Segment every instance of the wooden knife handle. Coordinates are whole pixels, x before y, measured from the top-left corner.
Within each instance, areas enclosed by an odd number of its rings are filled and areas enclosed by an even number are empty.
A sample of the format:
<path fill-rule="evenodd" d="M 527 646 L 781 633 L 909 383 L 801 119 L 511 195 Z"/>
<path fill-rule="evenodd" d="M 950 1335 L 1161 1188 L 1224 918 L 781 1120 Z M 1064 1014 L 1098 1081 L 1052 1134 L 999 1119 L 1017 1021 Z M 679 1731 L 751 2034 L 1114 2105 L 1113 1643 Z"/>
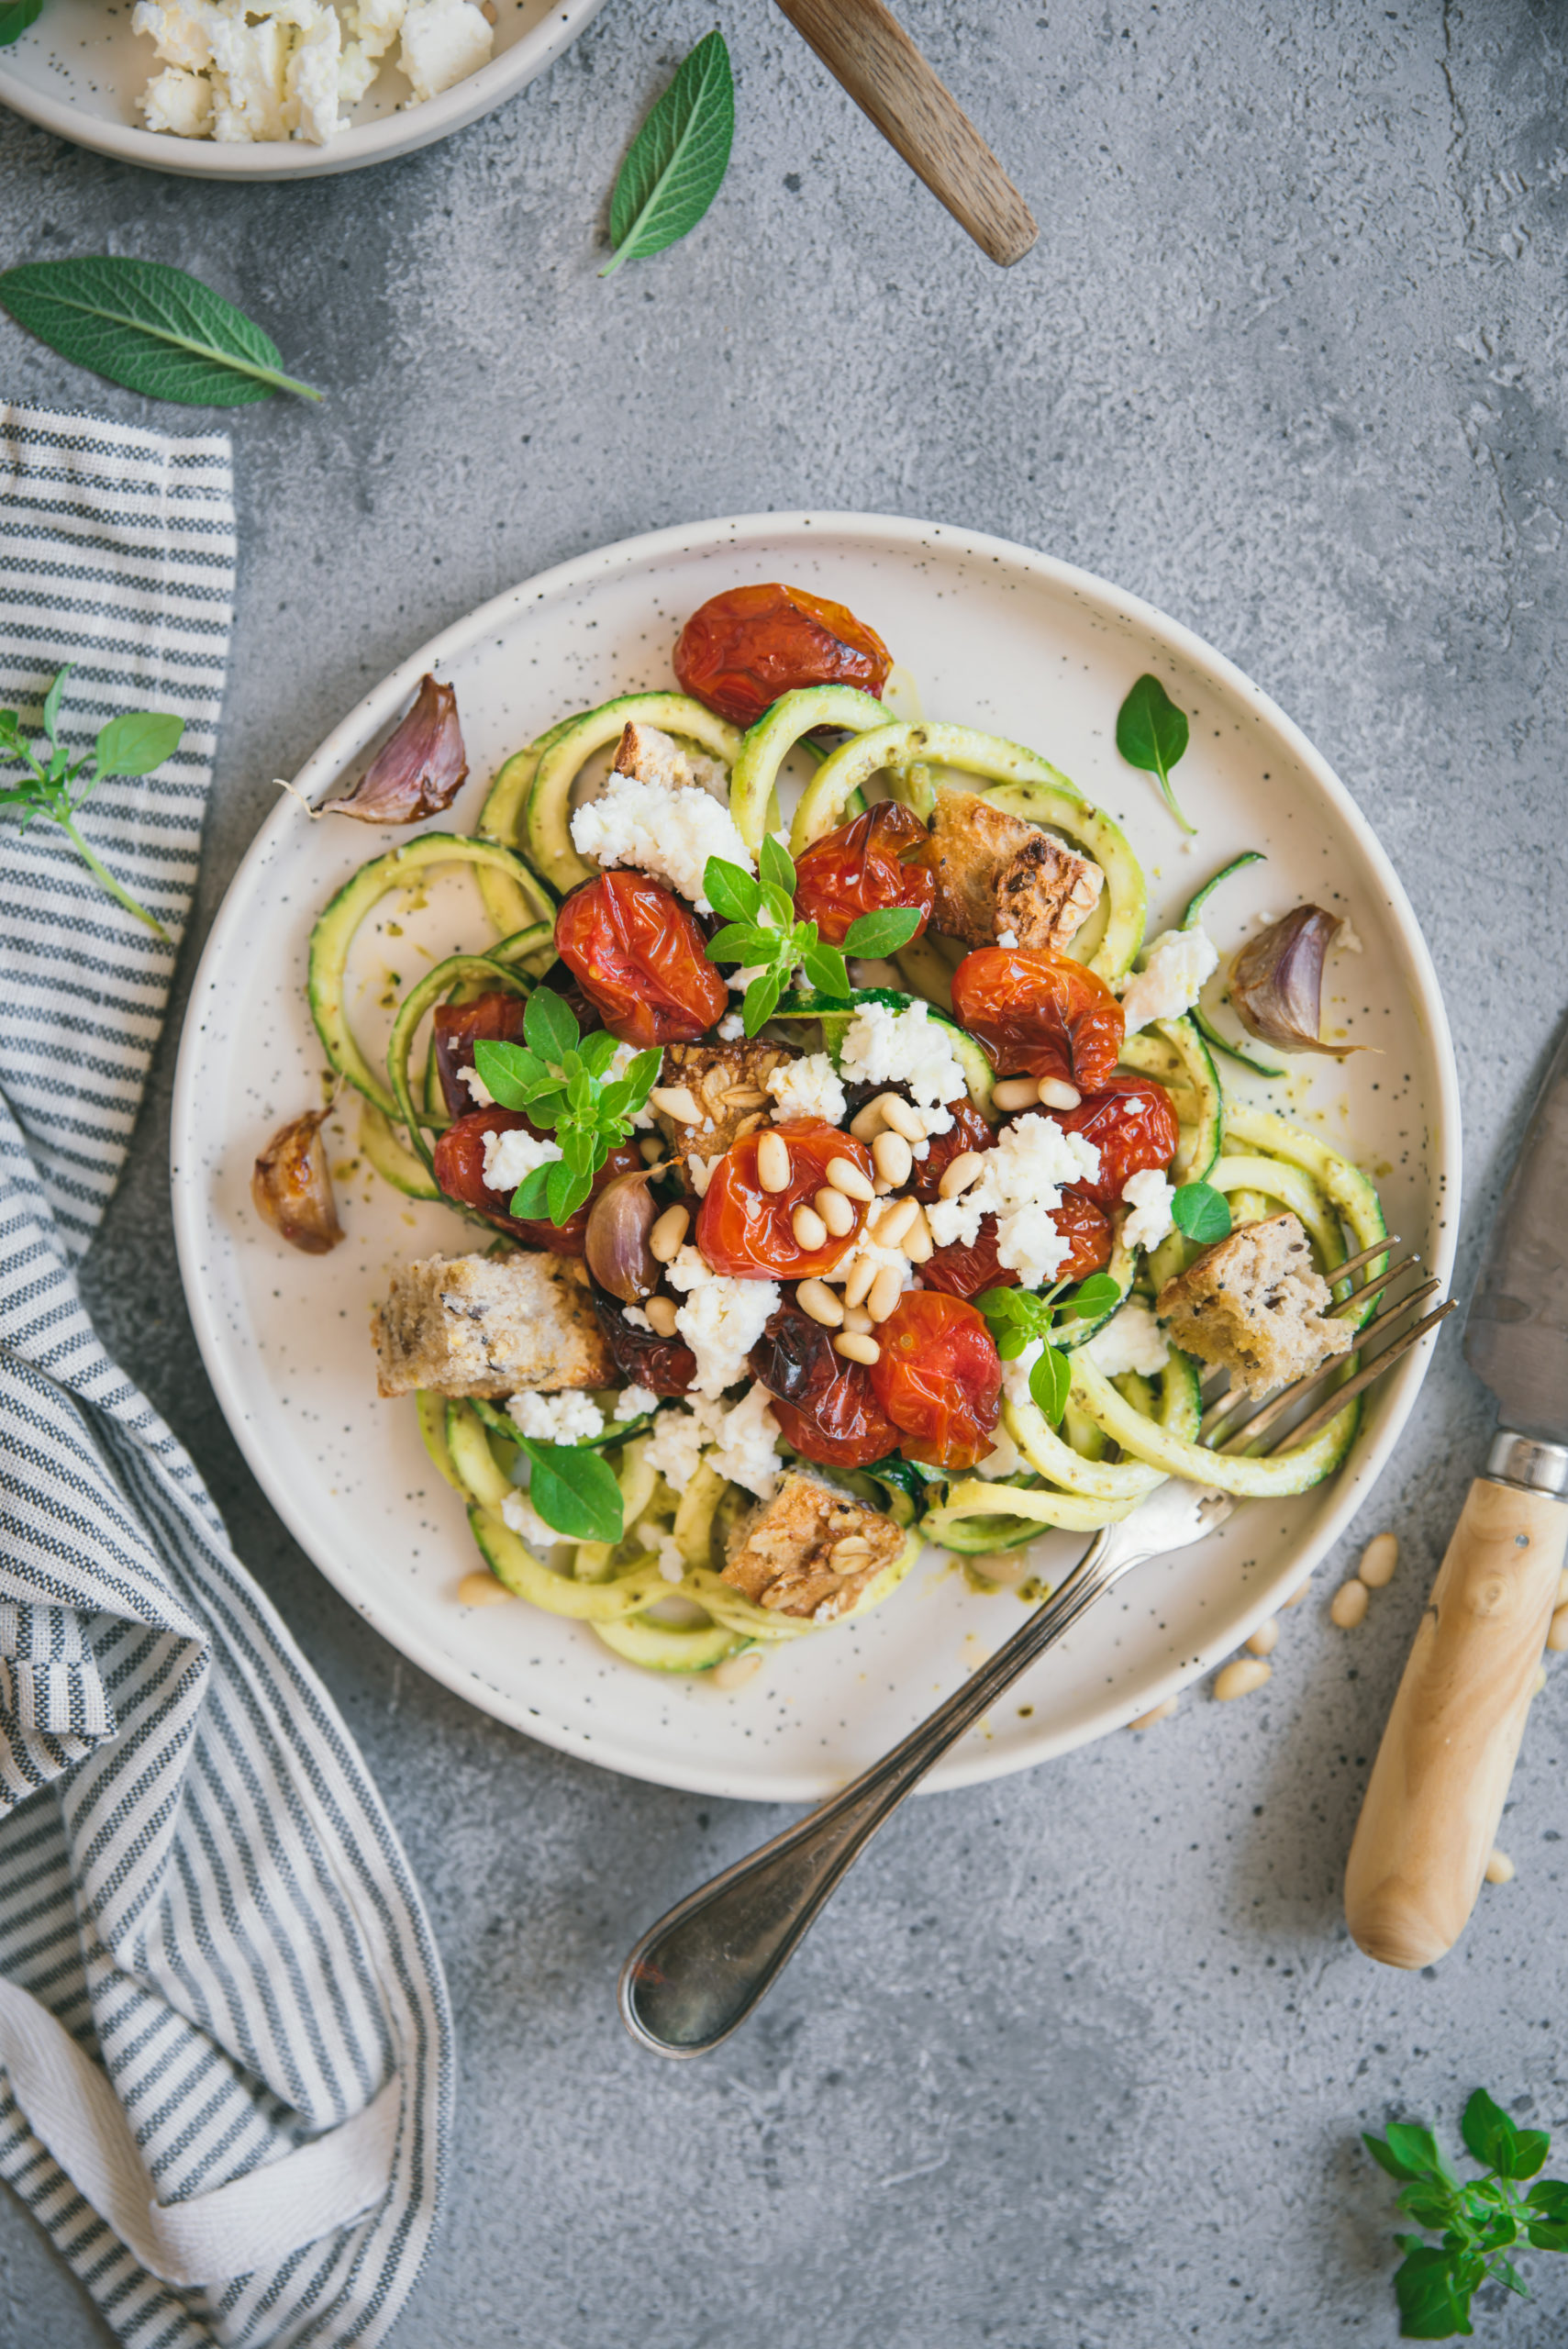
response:
<path fill-rule="evenodd" d="M 1035 243 L 1039 228 L 1028 206 L 983 139 L 882 0 L 779 0 L 779 6 L 873 124 L 993 261 L 1006 267 L 1020 259 Z"/>
<path fill-rule="evenodd" d="M 1442 1957 L 1463 1932 L 1476 1899 L 1510 1782 L 1568 1547 L 1568 1502 L 1482 1477 L 1473 1482 L 1437 1578 L 1394 1702 L 1365 1796 L 1346 1869 L 1345 1907 L 1351 1934 L 1366 1954 L 1385 1965 L 1416 1969 Z"/>

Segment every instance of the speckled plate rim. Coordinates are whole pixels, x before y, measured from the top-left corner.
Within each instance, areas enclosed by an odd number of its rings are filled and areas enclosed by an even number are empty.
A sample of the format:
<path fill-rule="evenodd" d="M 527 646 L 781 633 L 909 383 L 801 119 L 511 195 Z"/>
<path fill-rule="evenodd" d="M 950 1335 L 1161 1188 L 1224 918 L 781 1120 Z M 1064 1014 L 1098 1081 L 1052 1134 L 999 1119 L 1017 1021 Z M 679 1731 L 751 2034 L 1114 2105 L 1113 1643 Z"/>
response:
<path fill-rule="evenodd" d="M 1102 618 L 1153 638 L 1181 659 L 1200 665 L 1248 705 L 1310 774 L 1381 882 L 1433 1055 L 1439 1100 L 1423 1103 L 1434 1139 L 1432 1186 L 1447 1202 L 1428 1253 L 1429 1270 L 1446 1284 L 1452 1268 L 1461 1204 L 1461 1115 L 1456 1062 L 1435 969 L 1407 893 L 1373 829 L 1328 762 L 1268 696 L 1215 648 L 1152 606 L 1078 567 L 992 535 L 900 517 L 803 510 L 728 518 L 642 534 L 563 562 L 499 595 L 427 641 L 357 704 L 299 771 L 295 788 L 315 803 L 406 704 L 425 671 L 445 667 L 530 607 L 579 592 L 608 574 L 798 536 L 804 546 L 826 534 L 875 541 L 877 551 L 919 553 L 933 545 L 979 562 L 1011 566 L 1092 607 Z M 491 1716 L 556 1749 L 642 1780 L 715 1797 L 799 1802 L 822 1795 L 782 1771 L 773 1792 L 731 1786 L 711 1769 L 596 1733 L 591 1743 L 450 1659 L 411 1646 L 374 1594 L 323 1544 L 320 1526 L 298 1505 L 251 1421 L 229 1353 L 230 1338 L 197 1278 L 206 1210 L 200 1178 L 198 1056 L 204 1008 L 218 971 L 240 941 L 253 871 L 295 813 L 285 799 L 264 822 L 230 883 L 198 964 L 183 1024 L 172 1099 L 171 1163 L 174 1228 L 183 1284 L 201 1353 L 229 1428 L 271 1503 L 306 1554 L 369 1624 L 434 1678 Z M 1248 1596 L 1210 1639 L 1173 1668 L 1116 1691 L 1097 1711 L 1054 1733 L 1043 1720 L 1027 1752 L 998 1754 L 988 1746 L 961 1746 L 924 1782 L 924 1793 L 972 1786 L 1021 1770 L 1127 1726 L 1232 1653 L 1345 1532 L 1394 1450 L 1411 1411 L 1433 1351 L 1429 1338 L 1389 1377 L 1385 1411 L 1370 1442 L 1360 1433 L 1328 1512 L 1307 1534 L 1285 1569 Z"/>
<path fill-rule="evenodd" d="M 341 173 L 410 154 L 467 127 L 491 112 L 544 72 L 576 39 L 604 6 L 606 0 L 558 0 L 548 17 L 479 70 L 424 104 L 350 127 L 322 147 L 285 140 L 231 145 L 185 139 L 117 122 L 41 92 L 14 72 L 0 65 L 0 105 L 71 143 L 111 158 L 166 173 L 244 183 L 267 183 Z"/>

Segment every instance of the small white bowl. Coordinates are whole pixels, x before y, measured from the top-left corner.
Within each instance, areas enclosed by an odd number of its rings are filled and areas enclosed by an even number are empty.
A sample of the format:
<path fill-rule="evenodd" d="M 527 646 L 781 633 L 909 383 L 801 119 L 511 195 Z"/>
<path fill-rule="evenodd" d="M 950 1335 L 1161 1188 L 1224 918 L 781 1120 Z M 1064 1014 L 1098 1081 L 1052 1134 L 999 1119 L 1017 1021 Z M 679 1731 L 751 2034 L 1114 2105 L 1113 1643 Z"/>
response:
<path fill-rule="evenodd" d="M 495 54 L 482 69 L 423 105 L 407 105 L 409 86 L 395 68 L 385 66 L 345 129 L 325 145 L 286 141 L 230 145 L 146 130 L 136 102 L 150 77 L 161 70 L 151 39 L 131 31 L 132 0 L 108 11 L 100 0 L 49 0 L 40 19 L 12 47 L 0 51 L 0 104 L 67 140 L 117 160 L 176 174 L 243 182 L 271 182 L 342 173 L 410 153 L 485 116 L 539 75 L 573 41 L 604 5 L 604 0 L 498 0 Z"/>

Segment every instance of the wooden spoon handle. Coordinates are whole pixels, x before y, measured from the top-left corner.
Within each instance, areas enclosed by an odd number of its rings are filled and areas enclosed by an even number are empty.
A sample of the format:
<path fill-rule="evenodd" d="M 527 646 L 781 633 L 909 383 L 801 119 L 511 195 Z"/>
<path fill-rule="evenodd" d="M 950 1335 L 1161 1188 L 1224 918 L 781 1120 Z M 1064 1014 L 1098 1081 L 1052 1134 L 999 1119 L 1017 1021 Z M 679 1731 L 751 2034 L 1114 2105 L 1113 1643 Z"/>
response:
<path fill-rule="evenodd" d="M 985 142 L 882 0 L 777 0 L 783 11 L 869 118 L 990 258 L 1000 266 L 1010 266 L 1032 247 L 1040 232 L 1027 205 Z"/>
<path fill-rule="evenodd" d="M 1441 1958 L 1459 1938 L 1473 1908 L 1507 1797 L 1568 1547 L 1568 1502 L 1483 1477 L 1473 1483 L 1437 1578 L 1396 1697 L 1365 1796 L 1346 1869 L 1345 1905 L 1350 1932 L 1367 1955 L 1390 1965 L 1415 1969 Z"/>

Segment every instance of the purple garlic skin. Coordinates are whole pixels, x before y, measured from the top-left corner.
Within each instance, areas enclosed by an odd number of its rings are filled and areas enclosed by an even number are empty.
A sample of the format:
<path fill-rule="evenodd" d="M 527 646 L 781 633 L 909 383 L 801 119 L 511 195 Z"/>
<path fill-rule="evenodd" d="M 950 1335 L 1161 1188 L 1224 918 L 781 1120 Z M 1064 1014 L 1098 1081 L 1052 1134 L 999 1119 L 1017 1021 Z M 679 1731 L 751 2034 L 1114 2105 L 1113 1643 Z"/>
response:
<path fill-rule="evenodd" d="M 1298 907 L 1246 943 L 1234 956 L 1229 975 L 1229 1001 L 1245 1030 L 1258 1041 L 1284 1050 L 1317 1052 L 1341 1059 L 1362 1046 L 1326 1042 L 1321 1037 L 1321 985 L 1326 954 L 1342 926 L 1342 918 L 1315 905 Z"/>
<path fill-rule="evenodd" d="M 454 687 L 425 674 L 413 705 L 352 790 L 328 805 L 325 811 L 383 825 L 408 825 L 447 809 L 466 778 L 468 769 Z"/>
<path fill-rule="evenodd" d="M 255 1163 L 251 1182 L 252 1200 L 259 1215 L 292 1246 L 309 1254 L 326 1254 L 345 1237 L 338 1218 L 326 1147 L 320 1130 L 330 1111 L 307 1112 L 278 1130 Z"/>
<path fill-rule="evenodd" d="M 657 1288 L 662 1269 L 651 1253 L 648 1240 L 660 1210 L 649 1189 L 654 1169 L 639 1169 L 622 1174 L 608 1183 L 594 1200 L 585 1230 L 584 1251 L 588 1268 L 597 1284 L 624 1304 L 637 1304 Z"/>

